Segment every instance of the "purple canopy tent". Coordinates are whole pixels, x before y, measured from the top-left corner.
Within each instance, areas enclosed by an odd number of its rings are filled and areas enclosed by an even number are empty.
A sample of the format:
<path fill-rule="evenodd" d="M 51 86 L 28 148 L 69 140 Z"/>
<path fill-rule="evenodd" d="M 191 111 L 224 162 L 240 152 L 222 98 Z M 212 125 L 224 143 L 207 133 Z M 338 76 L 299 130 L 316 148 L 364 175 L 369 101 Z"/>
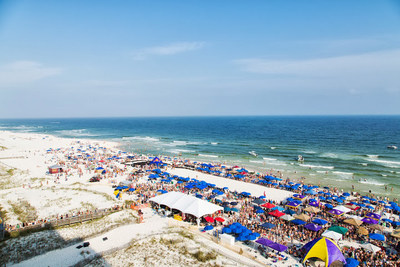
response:
<path fill-rule="evenodd" d="M 344 212 L 339 210 L 333 209 L 332 209 L 328 211 L 329 214 L 337 216 L 341 216 Z"/>
<path fill-rule="evenodd" d="M 265 246 L 267 246 L 273 243 L 274 243 L 274 242 L 268 239 L 264 238 L 261 238 L 255 241 L 255 242 Z"/>
<path fill-rule="evenodd" d="M 321 228 L 322 230 L 322 226 L 312 223 L 310 223 L 304 226 L 307 230 L 308 229 L 312 231 L 316 231 L 315 232 L 320 230 Z"/>
<path fill-rule="evenodd" d="M 371 218 L 375 220 L 380 220 L 381 216 L 381 215 L 371 212 L 370 212 L 365 216 Z"/>
<path fill-rule="evenodd" d="M 286 251 L 288 248 L 287 246 L 280 244 L 276 243 L 272 243 L 267 246 L 269 247 L 280 252 Z"/>

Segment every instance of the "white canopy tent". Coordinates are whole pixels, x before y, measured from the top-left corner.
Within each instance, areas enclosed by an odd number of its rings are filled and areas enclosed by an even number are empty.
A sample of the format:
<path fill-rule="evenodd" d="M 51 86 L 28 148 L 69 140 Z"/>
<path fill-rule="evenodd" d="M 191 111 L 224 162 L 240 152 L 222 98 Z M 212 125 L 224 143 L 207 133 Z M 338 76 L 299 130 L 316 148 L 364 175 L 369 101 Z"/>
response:
<path fill-rule="evenodd" d="M 178 210 L 184 213 L 193 215 L 198 218 L 206 215 L 215 213 L 217 211 L 224 209 L 220 206 L 216 205 L 200 199 L 190 195 L 185 194 L 178 192 L 171 192 L 154 197 L 149 200 L 158 204 L 168 206 L 169 208 Z"/>
<path fill-rule="evenodd" d="M 328 230 L 326 230 L 321 236 L 327 237 L 333 239 L 337 241 L 341 239 L 342 239 L 342 234 L 340 234 L 336 232 Z"/>

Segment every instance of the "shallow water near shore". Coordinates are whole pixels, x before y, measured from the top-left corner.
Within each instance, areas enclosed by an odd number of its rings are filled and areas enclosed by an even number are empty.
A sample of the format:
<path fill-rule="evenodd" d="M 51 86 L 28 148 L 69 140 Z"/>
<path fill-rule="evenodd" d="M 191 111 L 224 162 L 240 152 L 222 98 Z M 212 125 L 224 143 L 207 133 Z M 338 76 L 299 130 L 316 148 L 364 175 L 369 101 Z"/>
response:
<path fill-rule="evenodd" d="M 100 139 L 117 141 L 121 143 L 121 149 L 132 152 L 187 158 L 193 160 L 224 163 L 228 165 L 240 165 L 261 173 L 281 171 L 283 178 L 298 179 L 305 176 L 307 182 L 323 186 L 327 185 L 342 188 L 348 192 L 354 184 L 356 191 L 367 193 L 370 189 L 372 193 L 392 198 L 400 195 L 400 150 L 388 149 L 387 146 L 392 145 L 400 147 L 400 116 L 273 116 L 269 117 L 192 117 L 170 118 L 98 118 L 76 119 L 29 119 L 0 120 L 0 130 L 4 130 L 50 134 L 62 137 Z M 302 155 L 306 160 L 301 163 L 296 160 L 298 155 Z M 255 151 L 257 156 L 250 155 L 249 151 Z"/>

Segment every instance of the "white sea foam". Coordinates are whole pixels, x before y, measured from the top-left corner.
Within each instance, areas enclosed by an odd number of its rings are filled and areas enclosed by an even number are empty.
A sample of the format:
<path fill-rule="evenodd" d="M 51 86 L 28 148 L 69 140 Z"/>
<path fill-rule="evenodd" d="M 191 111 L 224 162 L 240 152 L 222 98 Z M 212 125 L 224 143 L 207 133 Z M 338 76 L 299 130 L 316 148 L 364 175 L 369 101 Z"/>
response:
<path fill-rule="evenodd" d="M 178 146 L 184 146 L 188 144 L 189 143 L 185 141 L 181 141 L 177 140 L 179 141 L 173 141 L 173 145 L 174 144 Z"/>
<path fill-rule="evenodd" d="M 276 161 L 277 159 L 265 157 L 263 157 L 263 160 L 266 161 Z"/>
<path fill-rule="evenodd" d="M 270 147 L 270 149 L 274 150 L 275 149 L 277 148 L 275 147 Z"/>
<path fill-rule="evenodd" d="M 218 142 L 211 142 L 212 145 L 218 145 Z"/>
<path fill-rule="evenodd" d="M 268 162 L 266 162 L 267 165 L 271 165 L 282 166 L 287 166 L 287 164 L 282 162 L 272 161 Z"/>
<path fill-rule="evenodd" d="M 249 162 L 261 164 L 264 163 L 263 161 L 259 160 L 249 160 Z"/>
<path fill-rule="evenodd" d="M 339 156 L 337 154 L 333 153 L 325 153 L 321 154 L 321 157 L 330 158 L 338 158 Z"/>
<path fill-rule="evenodd" d="M 381 176 L 386 177 L 388 176 L 385 174 L 381 174 Z"/>
<path fill-rule="evenodd" d="M 172 150 L 168 150 L 168 152 L 176 154 L 185 153 L 192 153 L 196 152 L 194 150 L 182 149 L 170 149 Z"/>
<path fill-rule="evenodd" d="M 143 137 L 144 136 L 134 136 L 132 137 L 122 137 L 123 140 L 135 140 L 149 142 L 157 142 L 161 141 L 159 139 L 147 136 Z"/>
<path fill-rule="evenodd" d="M 214 158 L 218 158 L 218 156 L 216 155 L 200 154 L 197 156 L 203 157 Z"/>
<path fill-rule="evenodd" d="M 396 168 L 400 168 L 400 162 L 396 161 L 381 160 L 372 158 L 370 159 L 366 159 L 371 162 L 375 162 L 385 166 L 387 167 Z"/>
<path fill-rule="evenodd" d="M 87 136 L 96 136 L 96 135 L 91 133 L 86 129 L 75 129 L 73 130 L 64 130 L 58 131 L 60 134 L 68 136 L 80 137 Z"/>
<path fill-rule="evenodd" d="M 349 176 L 351 176 L 354 174 L 349 172 L 334 171 L 332 173 L 342 176 L 347 176 L 345 177 Z"/>
<path fill-rule="evenodd" d="M 365 181 L 360 181 L 360 183 L 364 184 L 368 184 L 381 186 L 385 185 L 383 183 L 379 183 L 379 182 L 372 180 L 367 181 L 369 180 Z"/>
<path fill-rule="evenodd" d="M 313 168 L 326 169 L 334 169 L 334 166 L 330 166 L 316 165 L 303 164 L 299 164 L 300 166 L 309 168 Z"/>
<path fill-rule="evenodd" d="M 370 158 L 376 159 L 380 156 L 378 155 L 367 155 L 368 158 Z"/>
<path fill-rule="evenodd" d="M 303 153 L 312 154 L 316 154 L 317 152 L 311 150 L 307 150 L 302 152 L 305 152 Z"/>
<path fill-rule="evenodd" d="M 360 165 L 364 166 L 368 166 L 368 164 L 366 163 L 360 163 Z"/>

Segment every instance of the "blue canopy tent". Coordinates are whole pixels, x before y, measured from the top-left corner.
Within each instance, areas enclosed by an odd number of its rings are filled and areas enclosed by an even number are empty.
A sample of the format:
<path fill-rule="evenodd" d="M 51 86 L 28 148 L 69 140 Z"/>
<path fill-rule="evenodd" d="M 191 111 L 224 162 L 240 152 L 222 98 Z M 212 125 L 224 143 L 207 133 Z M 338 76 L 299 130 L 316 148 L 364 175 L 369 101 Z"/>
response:
<path fill-rule="evenodd" d="M 157 157 L 156 157 L 149 163 L 150 165 L 154 164 L 158 167 L 160 165 L 164 163 Z"/>

